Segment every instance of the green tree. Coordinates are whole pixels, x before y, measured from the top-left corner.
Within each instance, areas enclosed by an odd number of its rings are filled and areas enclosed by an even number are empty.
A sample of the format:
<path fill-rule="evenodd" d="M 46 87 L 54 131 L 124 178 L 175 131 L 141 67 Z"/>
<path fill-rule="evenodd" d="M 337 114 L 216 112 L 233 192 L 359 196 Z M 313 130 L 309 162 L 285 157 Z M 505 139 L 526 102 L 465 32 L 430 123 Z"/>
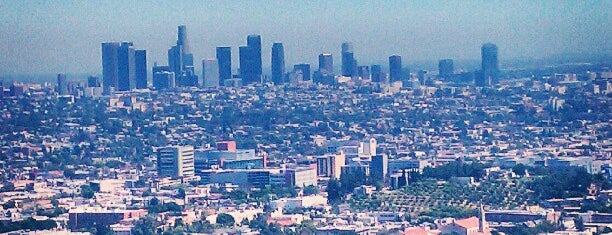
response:
<path fill-rule="evenodd" d="M 326 190 L 326 191 L 328 194 L 328 200 L 332 203 L 334 204 L 340 201 L 342 196 L 340 190 L 341 190 L 340 185 L 340 184 L 337 179 L 332 178 L 328 183 Z"/>
<path fill-rule="evenodd" d="M 83 198 L 90 199 L 94 197 L 95 193 L 95 192 L 91 186 L 87 185 L 83 185 L 82 187 L 81 185 L 81 195 Z"/>
<path fill-rule="evenodd" d="M 311 186 L 306 186 L 303 190 L 304 195 L 314 195 L 319 193 L 319 190 L 317 186 L 309 185 Z"/>
<path fill-rule="evenodd" d="M 519 177 L 523 177 L 526 173 L 526 166 L 522 164 L 518 163 L 520 164 L 515 165 L 512 169 L 512 170 L 515 174 L 521 176 Z"/>
<path fill-rule="evenodd" d="M 224 213 L 220 213 L 218 216 L 217 214 L 216 223 L 224 227 L 230 227 L 234 225 L 235 224 L 235 220 L 234 217 L 228 214 Z"/>

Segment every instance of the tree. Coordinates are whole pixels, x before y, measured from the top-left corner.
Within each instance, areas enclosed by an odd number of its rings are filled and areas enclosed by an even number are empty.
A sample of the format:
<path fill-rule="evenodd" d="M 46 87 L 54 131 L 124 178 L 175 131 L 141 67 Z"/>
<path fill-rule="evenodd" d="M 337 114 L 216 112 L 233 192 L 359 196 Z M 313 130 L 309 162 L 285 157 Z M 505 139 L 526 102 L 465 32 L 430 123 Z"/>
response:
<path fill-rule="evenodd" d="M 220 213 L 218 216 L 217 214 L 216 223 L 224 227 L 229 227 L 234 225 L 235 224 L 235 220 L 234 217 L 228 214 L 224 213 Z"/>
<path fill-rule="evenodd" d="M 521 176 L 519 177 L 523 177 L 526 173 L 526 166 L 520 163 L 516 165 L 512 168 L 512 170 L 515 174 Z"/>
<path fill-rule="evenodd" d="M 17 207 L 16 206 L 16 204 L 14 200 L 9 200 L 8 202 L 3 205 L 4 210 L 5 209 L 9 209 Z"/>
<path fill-rule="evenodd" d="M 583 220 L 581 216 L 578 216 L 574 218 L 575 227 L 580 231 L 584 231 L 585 229 L 584 221 Z"/>
<path fill-rule="evenodd" d="M 311 186 L 306 186 L 303 190 L 304 195 L 309 196 L 307 195 L 312 195 L 320 193 L 319 192 L 319 190 L 317 186 L 309 185 Z"/>
<path fill-rule="evenodd" d="M 341 195 L 340 190 L 341 190 L 339 182 L 336 179 L 332 178 L 328 183 L 326 190 L 326 191 L 328 194 L 328 200 L 332 203 L 336 203 L 340 201 L 342 196 Z"/>
<path fill-rule="evenodd" d="M 151 235 L 156 234 L 155 228 L 156 229 L 158 225 L 158 223 L 154 218 L 150 216 L 145 216 L 147 217 L 142 218 L 136 222 L 134 226 L 131 230 L 131 234 L 136 235 Z"/>
<path fill-rule="evenodd" d="M 90 199 L 94 197 L 95 193 L 95 192 L 91 186 L 87 185 L 83 185 L 82 187 L 81 185 L 81 195 L 83 198 Z"/>

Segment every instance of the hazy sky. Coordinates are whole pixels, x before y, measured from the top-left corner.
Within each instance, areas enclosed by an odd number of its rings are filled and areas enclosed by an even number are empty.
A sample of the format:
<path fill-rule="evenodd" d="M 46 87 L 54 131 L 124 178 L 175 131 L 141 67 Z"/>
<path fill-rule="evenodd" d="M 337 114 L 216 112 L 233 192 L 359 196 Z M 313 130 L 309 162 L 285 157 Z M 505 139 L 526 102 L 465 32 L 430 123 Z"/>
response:
<path fill-rule="evenodd" d="M 612 18 L 609 14 L 612 4 L 611 0 L 593 1 L 580 0 L 572 1 L 445 1 L 355 1 L 262 1 L 119 1 L 68 1 L 0 0 L 0 74 L 33 73 L 84 73 L 101 74 L 101 41 L 133 41 L 136 47 L 147 50 L 149 65 L 155 61 L 167 65 L 167 49 L 176 42 L 177 25 L 186 24 L 191 50 L 198 62 L 203 57 L 215 57 L 215 46 L 233 46 L 232 57 L 237 62 L 238 46 L 246 44 L 247 34 L 261 34 L 264 67 L 269 68 L 271 47 L 274 41 L 284 42 L 287 67 L 304 61 L 317 67 L 317 55 L 322 52 L 332 52 L 336 66 L 340 61 L 340 46 L 343 41 L 352 41 L 359 64 L 386 63 L 389 55 L 398 54 L 402 56 L 404 64 L 417 60 L 436 60 L 440 58 L 479 59 L 481 43 L 492 42 L 498 44 L 500 58 L 529 57 L 540 58 L 554 53 L 608 51 L 612 50 Z"/>

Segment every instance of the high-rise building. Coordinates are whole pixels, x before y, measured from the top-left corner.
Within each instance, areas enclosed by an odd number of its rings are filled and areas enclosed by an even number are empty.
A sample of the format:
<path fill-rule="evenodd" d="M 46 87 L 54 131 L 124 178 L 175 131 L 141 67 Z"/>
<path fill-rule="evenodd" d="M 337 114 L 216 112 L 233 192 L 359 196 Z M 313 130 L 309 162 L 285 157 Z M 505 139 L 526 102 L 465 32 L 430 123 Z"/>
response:
<path fill-rule="evenodd" d="M 66 74 L 57 74 L 57 91 L 59 95 L 67 95 L 68 93 L 68 88 L 66 78 Z"/>
<path fill-rule="evenodd" d="M 384 74 L 385 75 L 382 71 L 381 65 L 372 65 L 371 68 L 371 76 L 372 82 L 384 82 L 385 78 Z"/>
<path fill-rule="evenodd" d="M 183 61 L 182 46 L 178 45 L 176 45 L 171 47 L 168 51 L 168 64 L 170 68 L 170 70 L 176 74 L 181 74 L 183 70 Z"/>
<path fill-rule="evenodd" d="M 388 166 L 388 156 L 384 154 L 380 155 L 376 155 L 372 157 L 372 160 L 370 166 L 370 173 L 373 179 L 375 180 L 384 182 L 387 174 Z"/>
<path fill-rule="evenodd" d="M 348 42 L 344 42 L 342 45 L 342 75 L 345 76 L 353 76 L 356 69 L 356 62 L 354 58 L 353 50 L 353 46 L 352 43 Z"/>
<path fill-rule="evenodd" d="M 358 76 L 362 78 L 363 79 L 370 79 L 370 70 L 369 66 L 358 66 Z"/>
<path fill-rule="evenodd" d="M 118 70 L 117 91 L 129 91 L 135 88 L 135 78 L 136 74 L 135 65 L 135 49 L 132 42 L 122 42 L 119 48 L 117 53 L 118 59 Z"/>
<path fill-rule="evenodd" d="M 99 79 L 99 77 L 93 76 L 89 76 L 88 79 L 87 87 L 101 87 L 101 83 Z"/>
<path fill-rule="evenodd" d="M 262 70 L 261 47 L 261 39 L 260 35 L 247 35 L 247 46 L 242 46 L 239 48 L 240 66 L 240 77 L 242 78 L 243 84 L 257 83 L 261 81 Z"/>
<path fill-rule="evenodd" d="M 319 55 L 319 71 L 323 74 L 333 74 L 333 59 L 332 54 L 328 53 L 323 53 Z"/>
<path fill-rule="evenodd" d="M 143 89 L 148 87 L 147 74 L 147 67 L 146 50 L 136 50 L 135 53 L 135 71 L 136 69 L 135 85 L 137 89 Z"/>
<path fill-rule="evenodd" d="M 390 82 L 394 82 L 403 80 L 402 79 L 402 65 L 401 56 L 397 55 L 393 55 L 389 57 L 389 70 Z"/>
<path fill-rule="evenodd" d="M 182 46 L 182 50 L 181 53 L 184 54 L 189 54 L 189 45 L 187 35 L 187 30 L 185 25 L 180 25 L 179 27 L 178 25 L 178 30 L 177 45 L 178 45 Z"/>
<path fill-rule="evenodd" d="M 175 73 L 175 78 L 178 85 L 183 86 L 198 86 L 198 77 L 195 73 L 193 61 L 193 55 L 189 51 L 189 43 L 188 43 L 186 26 L 180 25 L 178 28 L 177 41 L 176 45 L 171 47 L 168 51 L 168 63 L 171 71 Z"/>
<path fill-rule="evenodd" d="M 271 62 L 272 76 L 272 80 L 275 85 L 278 85 L 283 83 L 285 72 L 285 67 L 284 48 L 282 43 L 278 42 L 273 44 L 272 49 Z"/>
<path fill-rule="evenodd" d="M 164 177 L 168 176 L 173 177 L 189 177 L 195 175 L 194 162 L 194 150 L 193 146 L 171 146 L 158 149 L 157 163 L 158 177 Z"/>
<path fill-rule="evenodd" d="M 481 51 L 482 61 L 481 73 L 478 77 L 476 83 L 477 86 L 489 86 L 493 85 L 497 83 L 499 70 L 498 53 L 498 47 L 494 44 L 490 43 L 486 43 L 482 45 Z"/>
<path fill-rule="evenodd" d="M 294 71 L 301 71 L 302 73 L 302 77 L 303 81 L 307 81 L 311 80 L 310 64 L 305 64 L 298 64 L 294 65 Z"/>
<path fill-rule="evenodd" d="M 454 74 L 454 64 L 452 59 L 443 59 L 439 60 L 438 68 L 439 70 L 439 77 L 448 79 L 449 78 Z"/>
<path fill-rule="evenodd" d="M 232 79 L 231 62 L 231 47 L 217 47 L 216 50 L 216 55 L 218 63 L 219 69 L 219 82 L 221 86 L 223 85 L 225 80 L 228 79 Z"/>
<path fill-rule="evenodd" d="M 216 87 L 220 86 L 219 79 L 219 67 L 218 63 L 216 59 L 202 59 L 202 73 L 203 83 L 204 87 Z"/>
<path fill-rule="evenodd" d="M 118 71 L 118 50 L 120 46 L 120 42 L 103 42 L 102 45 L 102 55 L 103 77 L 103 87 L 104 94 L 109 94 L 113 91 L 117 89 Z"/>

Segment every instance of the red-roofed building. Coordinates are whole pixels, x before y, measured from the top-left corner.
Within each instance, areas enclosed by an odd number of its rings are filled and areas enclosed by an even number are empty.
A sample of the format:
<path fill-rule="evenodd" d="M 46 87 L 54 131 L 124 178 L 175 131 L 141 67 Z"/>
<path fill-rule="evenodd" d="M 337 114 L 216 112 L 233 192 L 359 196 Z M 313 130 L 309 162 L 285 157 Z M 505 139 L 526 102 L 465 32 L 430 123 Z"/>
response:
<path fill-rule="evenodd" d="M 472 217 L 468 218 L 459 220 L 455 220 L 451 223 L 440 227 L 441 234 L 445 234 L 447 233 L 451 234 L 468 235 L 473 235 L 490 234 L 490 230 L 489 232 L 488 229 L 482 229 L 485 231 L 479 232 L 479 217 Z"/>

